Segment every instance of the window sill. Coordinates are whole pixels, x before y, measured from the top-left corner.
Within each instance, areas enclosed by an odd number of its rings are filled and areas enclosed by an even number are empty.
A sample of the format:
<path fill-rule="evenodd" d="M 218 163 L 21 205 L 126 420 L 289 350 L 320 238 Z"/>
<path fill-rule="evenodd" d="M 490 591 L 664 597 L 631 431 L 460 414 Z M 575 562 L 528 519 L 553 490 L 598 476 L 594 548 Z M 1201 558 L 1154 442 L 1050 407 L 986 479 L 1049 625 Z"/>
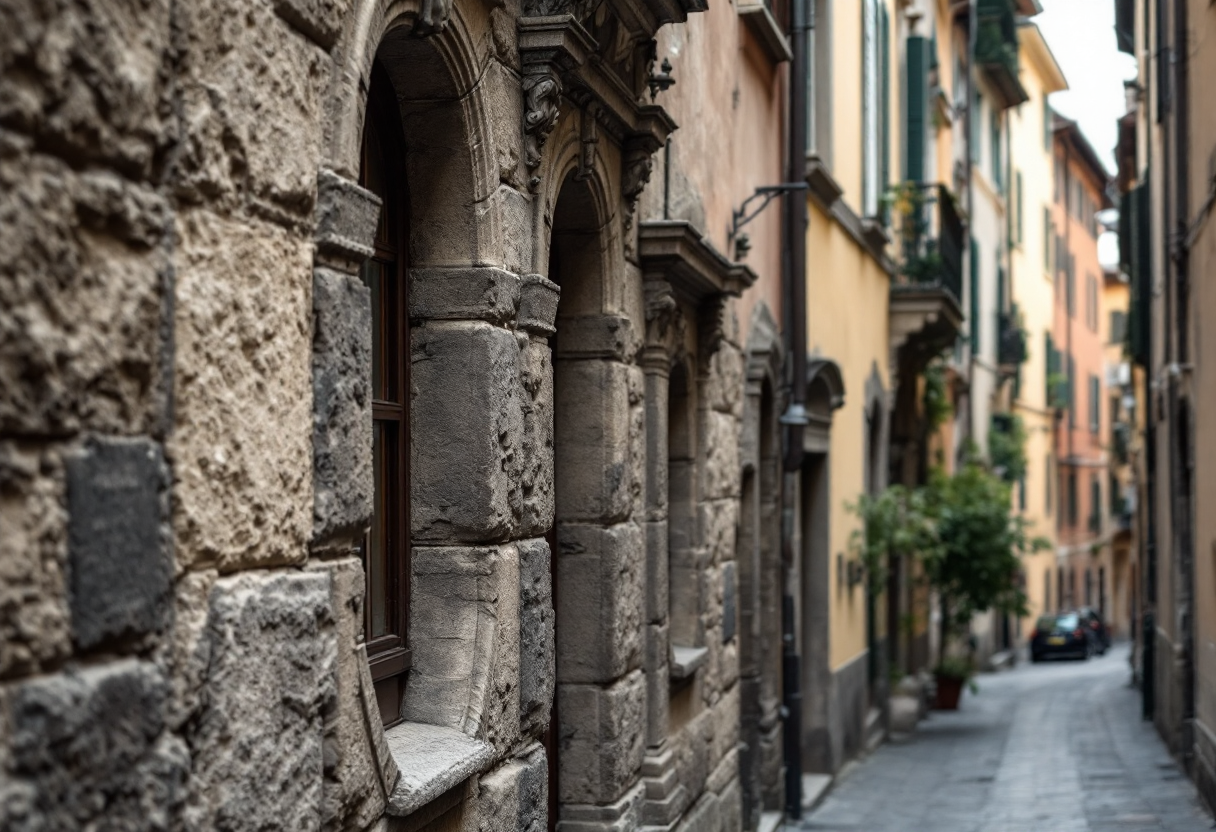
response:
<path fill-rule="evenodd" d="M 492 759 L 492 748 L 485 743 L 472 738 L 455 729 L 434 725 L 406 722 L 385 730 L 385 738 L 389 751 L 399 770 L 399 775 L 388 800 L 387 814 L 397 816 L 409 815 L 482 769 Z"/>
<path fill-rule="evenodd" d="M 793 56 L 787 38 L 765 3 L 760 3 L 742 3 L 737 7 L 739 16 L 742 17 L 766 52 L 769 58 L 776 64 L 791 61 Z"/>
<path fill-rule="evenodd" d="M 690 678 L 708 661 L 708 647 L 683 647 L 672 645 L 672 658 L 670 672 L 671 679 L 682 680 Z"/>

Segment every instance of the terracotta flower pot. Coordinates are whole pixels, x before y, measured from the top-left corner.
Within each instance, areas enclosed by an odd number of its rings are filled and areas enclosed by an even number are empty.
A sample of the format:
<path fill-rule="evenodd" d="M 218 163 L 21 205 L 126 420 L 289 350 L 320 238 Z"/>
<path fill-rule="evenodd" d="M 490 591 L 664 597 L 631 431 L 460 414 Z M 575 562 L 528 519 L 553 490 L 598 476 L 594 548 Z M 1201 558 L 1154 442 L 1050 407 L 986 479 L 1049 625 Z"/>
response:
<path fill-rule="evenodd" d="M 940 710 L 957 710 L 966 679 L 950 676 L 936 675 L 936 691 L 934 708 Z"/>

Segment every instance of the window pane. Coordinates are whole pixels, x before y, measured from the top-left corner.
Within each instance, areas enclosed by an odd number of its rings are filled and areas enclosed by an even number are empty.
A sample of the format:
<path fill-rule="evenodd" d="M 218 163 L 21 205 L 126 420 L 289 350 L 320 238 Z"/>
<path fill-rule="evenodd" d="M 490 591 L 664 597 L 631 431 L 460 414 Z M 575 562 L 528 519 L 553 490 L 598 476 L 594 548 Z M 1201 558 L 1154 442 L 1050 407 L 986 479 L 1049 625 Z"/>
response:
<path fill-rule="evenodd" d="M 375 494 L 374 517 L 365 550 L 365 568 L 367 573 L 370 632 L 367 638 L 375 638 L 390 633 L 389 610 L 388 539 L 386 494 L 385 481 L 389 468 L 386 457 L 385 424 L 377 421 L 374 425 L 373 438 L 373 461 Z"/>
<path fill-rule="evenodd" d="M 363 282 L 370 290 L 372 334 L 372 386 L 373 398 L 385 400 L 387 394 L 384 363 L 382 359 L 383 353 L 383 317 L 384 307 L 382 294 L 383 286 L 383 267 L 377 260 L 369 258 L 360 268 L 360 276 Z"/>

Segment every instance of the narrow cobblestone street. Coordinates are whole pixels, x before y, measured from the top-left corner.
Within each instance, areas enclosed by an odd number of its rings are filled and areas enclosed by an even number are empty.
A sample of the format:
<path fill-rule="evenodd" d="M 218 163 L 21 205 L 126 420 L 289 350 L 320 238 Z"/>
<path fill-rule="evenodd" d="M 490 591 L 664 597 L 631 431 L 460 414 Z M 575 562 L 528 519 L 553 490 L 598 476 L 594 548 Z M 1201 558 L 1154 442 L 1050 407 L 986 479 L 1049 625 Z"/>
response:
<path fill-rule="evenodd" d="M 1213 822 L 1198 805 L 1194 788 L 1170 758 L 1150 724 L 1140 719 L 1138 692 L 1128 686 L 1128 648 L 1120 646 L 1087 662 L 1055 662 L 1038 665 L 1022 664 L 1010 672 L 979 677 L 979 694 L 965 694 L 959 713 L 933 712 L 910 738 L 882 746 L 870 757 L 844 771 L 823 803 L 805 819 L 801 829 L 882 832 L 1091 832 L 1158 830 L 1184 832 L 1212 829 Z"/>

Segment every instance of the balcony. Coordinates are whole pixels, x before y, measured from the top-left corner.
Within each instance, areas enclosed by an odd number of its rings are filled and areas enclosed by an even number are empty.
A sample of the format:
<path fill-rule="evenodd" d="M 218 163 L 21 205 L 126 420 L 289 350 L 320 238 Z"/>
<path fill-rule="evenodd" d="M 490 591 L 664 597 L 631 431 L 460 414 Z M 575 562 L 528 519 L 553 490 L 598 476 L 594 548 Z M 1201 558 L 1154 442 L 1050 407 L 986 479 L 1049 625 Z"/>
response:
<path fill-rule="evenodd" d="M 1013 313 L 999 315 L 998 348 L 998 362 L 1004 372 L 1016 373 L 1018 368 L 1026 359 L 1027 354 L 1026 343 L 1026 332 L 1020 325 L 1015 306 Z"/>
<path fill-rule="evenodd" d="M 786 33 L 789 29 L 790 0 L 745 0 L 737 5 L 737 12 L 749 28 L 759 44 L 775 64 L 792 60 L 792 53 Z"/>
<path fill-rule="evenodd" d="M 1005 108 L 1013 107 L 1029 101 L 1029 96 L 1021 84 L 1018 75 L 1018 44 L 1017 27 L 1013 0 L 978 0 L 975 57 L 977 66 L 984 71 L 990 82 L 1002 99 Z"/>
<path fill-rule="evenodd" d="M 931 357 L 953 344 L 962 328 L 962 275 L 964 228 L 952 195 L 944 185 L 933 183 L 905 183 L 892 189 L 892 214 L 899 251 L 899 267 L 891 285 L 890 308 L 891 345 L 893 353 L 907 344 L 916 346 L 918 353 Z"/>

